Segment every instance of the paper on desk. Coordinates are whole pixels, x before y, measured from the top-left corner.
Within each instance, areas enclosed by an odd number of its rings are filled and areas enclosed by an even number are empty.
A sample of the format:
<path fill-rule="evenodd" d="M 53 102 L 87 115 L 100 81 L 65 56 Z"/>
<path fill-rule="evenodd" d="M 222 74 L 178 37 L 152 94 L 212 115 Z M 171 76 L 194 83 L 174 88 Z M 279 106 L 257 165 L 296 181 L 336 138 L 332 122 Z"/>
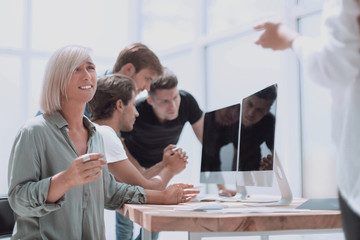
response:
<path fill-rule="evenodd" d="M 267 207 L 245 208 L 237 208 L 229 207 L 228 205 L 220 203 L 201 203 L 197 204 L 185 205 L 181 207 L 174 208 L 174 210 L 191 211 L 203 211 L 211 213 L 274 213 L 295 212 L 302 212 L 311 211 L 308 209 L 284 208 Z"/>
<path fill-rule="evenodd" d="M 173 209 L 175 210 L 190 211 L 210 211 L 221 210 L 228 206 L 225 205 L 220 203 L 201 203 L 197 204 L 185 205 L 181 207 L 177 207 Z"/>
<path fill-rule="evenodd" d="M 264 208 L 229 208 L 218 210 L 206 210 L 206 212 L 219 213 L 272 213 L 297 212 L 302 212 L 311 211 L 308 209 L 304 209 L 284 208 L 273 208 L 268 207 Z"/>

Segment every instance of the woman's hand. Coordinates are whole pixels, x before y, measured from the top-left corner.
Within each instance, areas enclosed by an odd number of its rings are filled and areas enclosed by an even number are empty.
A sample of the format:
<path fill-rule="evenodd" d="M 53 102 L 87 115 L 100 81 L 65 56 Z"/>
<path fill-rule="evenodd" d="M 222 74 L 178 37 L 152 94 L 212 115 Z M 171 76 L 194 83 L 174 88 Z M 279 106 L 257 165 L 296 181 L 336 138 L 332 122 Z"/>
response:
<path fill-rule="evenodd" d="M 51 178 L 50 185 L 47 198 L 47 203 L 52 203 L 57 201 L 68 191 L 73 187 L 77 185 L 83 185 L 87 183 L 91 182 L 95 180 L 99 177 L 104 164 L 106 164 L 106 160 L 99 160 L 104 157 L 104 154 L 98 153 L 92 153 L 80 156 L 73 161 L 69 167 L 69 168 L 55 175 Z"/>
<path fill-rule="evenodd" d="M 90 182 L 95 181 L 100 175 L 101 171 L 106 163 L 106 160 L 101 160 L 104 156 L 104 154 L 98 153 L 89 153 L 91 154 L 87 154 L 77 157 L 72 163 L 66 171 L 66 175 L 70 176 L 69 182 L 73 185 L 71 186 L 79 185 L 83 185 Z"/>

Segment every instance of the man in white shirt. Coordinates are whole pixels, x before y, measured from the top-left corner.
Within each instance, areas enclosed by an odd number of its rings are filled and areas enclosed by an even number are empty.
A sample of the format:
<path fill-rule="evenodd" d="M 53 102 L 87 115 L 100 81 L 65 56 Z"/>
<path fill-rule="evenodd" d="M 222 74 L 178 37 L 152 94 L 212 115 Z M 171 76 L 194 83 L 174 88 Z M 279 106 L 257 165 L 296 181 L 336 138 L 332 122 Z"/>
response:
<path fill-rule="evenodd" d="M 354 0 L 329 0 L 324 4 L 322 33 L 318 38 L 309 38 L 302 36 L 279 23 L 268 22 L 255 27 L 256 30 L 266 30 L 255 43 L 265 48 L 271 48 L 275 50 L 293 49 L 301 59 L 307 72 L 311 78 L 329 89 L 332 95 L 332 137 L 337 147 L 337 181 L 339 189 L 339 200 L 342 213 L 342 223 L 346 239 L 360 239 L 360 163 L 359 159 L 360 153 L 360 129 L 359 125 L 360 117 L 360 37 L 360 1 Z"/>
<path fill-rule="evenodd" d="M 127 131 L 132 130 L 136 117 L 139 115 L 135 107 L 136 85 L 132 79 L 124 75 L 116 74 L 105 76 L 97 80 L 97 90 L 93 98 L 89 103 L 89 107 L 91 114 L 91 118 L 97 125 L 97 129 L 101 134 L 103 138 L 105 154 L 108 164 L 108 168 L 115 177 L 117 181 L 126 183 L 132 185 L 138 185 L 147 189 L 164 190 L 172 177 L 180 172 L 186 167 L 187 161 L 186 153 L 174 145 L 169 145 L 164 149 L 163 160 L 154 166 L 141 172 L 131 163 L 126 154 L 122 143 L 118 135 L 120 130 Z"/>

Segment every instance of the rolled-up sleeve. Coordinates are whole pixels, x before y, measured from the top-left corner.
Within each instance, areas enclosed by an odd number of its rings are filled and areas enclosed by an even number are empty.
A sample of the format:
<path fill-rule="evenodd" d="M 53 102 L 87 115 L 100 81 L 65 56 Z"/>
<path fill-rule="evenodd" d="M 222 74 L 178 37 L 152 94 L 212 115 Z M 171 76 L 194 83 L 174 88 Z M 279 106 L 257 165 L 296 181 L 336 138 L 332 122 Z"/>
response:
<path fill-rule="evenodd" d="M 46 203 L 51 178 L 40 179 L 40 175 L 41 173 L 39 152 L 41 152 L 42 145 L 31 131 L 31 129 L 21 129 L 14 142 L 9 161 L 8 176 L 9 190 L 8 194 L 9 198 L 9 203 L 16 214 L 23 217 L 39 217 L 47 214 L 60 208 L 64 201 L 64 197 L 55 203 Z"/>
<path fill-rule="evenodd" d="M 104 195 L 105 197 L 104 201 L 105 203 L 104 205 L 106 209 L 114 210 L 122 207 L 124 203 L 129 203 L 142 204 L 147 202 L 147 200 L 144 189 L 139 186 L 134 186 L 123 183 L 117 182 L 112 174 L 108 170 L 105 166 L 103 172 L 104 182 L 103 180 L 105 193 Z"/>

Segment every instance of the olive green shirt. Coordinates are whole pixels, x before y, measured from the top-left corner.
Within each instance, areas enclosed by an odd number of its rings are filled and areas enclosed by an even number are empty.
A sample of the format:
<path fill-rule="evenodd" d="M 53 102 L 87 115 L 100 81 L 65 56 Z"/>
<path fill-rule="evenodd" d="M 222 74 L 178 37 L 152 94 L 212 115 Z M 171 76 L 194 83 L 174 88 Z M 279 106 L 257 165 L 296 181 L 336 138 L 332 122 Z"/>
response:
<path fill-rule="evenodd" d="M 111 209 L 118 209 L 125 203 L 146 203 L 146 198 L 143 188 L 116 182 L 105 166 L 97 180 L 84 185 L 72 187 L 57 203 L 46 203 L 51 177 L 58 173 L 67 169 L 75 158 L 79 156 L 68 134 L 67 122 L 58 111 L 50 115 L 40 115 L 27 122 L 20 130 L 16 137 L 10 156 L 8 173 L 9 193 L 9 202 L 15 213 L 16 224 L 13 233 L 12 239 L 97 239 L 105 239 L 104 208 Z M 87 153 L 104 153 L 102 138 L 90 121 L 84 117 L 83 122 L 89 133 L 87 148 Z"/>

